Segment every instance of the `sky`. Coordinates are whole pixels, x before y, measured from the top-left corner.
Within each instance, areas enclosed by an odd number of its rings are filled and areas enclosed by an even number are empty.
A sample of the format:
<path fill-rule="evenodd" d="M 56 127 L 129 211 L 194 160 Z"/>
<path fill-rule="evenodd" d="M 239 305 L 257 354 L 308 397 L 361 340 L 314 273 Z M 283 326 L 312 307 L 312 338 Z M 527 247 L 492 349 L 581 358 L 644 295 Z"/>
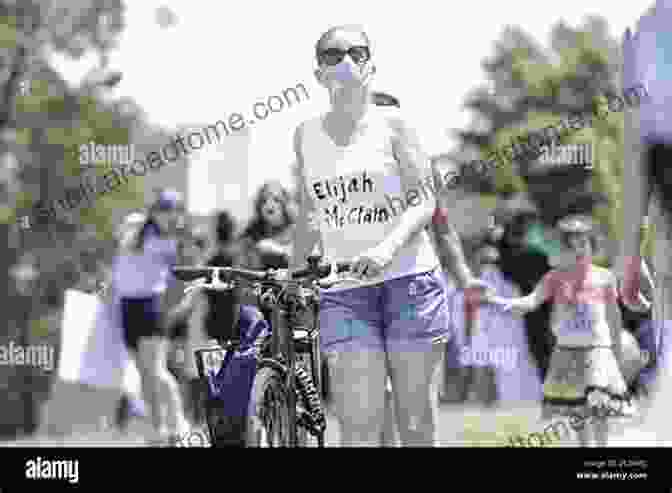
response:
<path fill-rule="evenodd" d="M 293 161 L 292 136 L 295 127 L 301 122 L 328 110 L 328 96 L 314 79 L 314 43 L 330 26 L 355 23 L 363 26 L 372 41 L 373 59 L 378 69 L 372 87 L 399 97 L 404 115 L 417 129 L 429 154 L 451 151 L 455 143 L 449 131 L 467 126 L 472 116 L 461 107 L 468 92 L 486 83 L 482 60 L 494 54 L 494 42 L 508 25 L 516 25 L 546 46 L 552 25 L 562 19 L 571 26 L 579 26 L 586 16 L 598 14 L 607 19 L 612 34 L 619 37 L 653 4 L 649 1 L 619 2 L 612 0 L 568 0 L 553 2 L 472 0 L 468 2 L 439 2 L 428 0 L 388 3 L 360 0 L 342 0 L 329 6 L 323 2 L 287 0 L 278 3 L 249 1 L 231 3 L 208 0 L 144 0 L 127 3 L 126 29 L 120 36 L 118 49 L 111 53 L 111 66 L 124 72 L 124 78 L 114 95 L 133 97 L 146 111 L 151 122 L 171 130 L 183 123 L 209 124 L 232 113 L 250 113 L 253 104 L 303 82 L 310 98 L 255 124 L 250 152 L 250 187 L 272 178 L 288 180 L 288 164 Z M 98 61 L 93 54 L 75 62 L 56 54 L 54 64 L 67 81 L 77 81 Z M 176 12 L 178 23 L 164 30 L 156 23 L 156 9 L 164 5 Z"/>

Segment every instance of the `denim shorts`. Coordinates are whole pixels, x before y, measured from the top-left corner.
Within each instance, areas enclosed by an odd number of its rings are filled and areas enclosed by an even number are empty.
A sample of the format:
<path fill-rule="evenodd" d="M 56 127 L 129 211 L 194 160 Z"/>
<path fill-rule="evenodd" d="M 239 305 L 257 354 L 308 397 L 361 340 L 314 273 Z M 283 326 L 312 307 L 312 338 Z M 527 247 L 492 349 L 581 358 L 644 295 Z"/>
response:
<path fill-rule="evenodd" d="M 439 270 L 410 275 L 390 280 L 375 285 L 322 293 L 320 303 L 320 323 L 321 345 L 323 351 L 352 351 L 365 350 L 402 351 L 427 351 L 432 345 L 449 341 L 451 333 L 445 286 Z"/>

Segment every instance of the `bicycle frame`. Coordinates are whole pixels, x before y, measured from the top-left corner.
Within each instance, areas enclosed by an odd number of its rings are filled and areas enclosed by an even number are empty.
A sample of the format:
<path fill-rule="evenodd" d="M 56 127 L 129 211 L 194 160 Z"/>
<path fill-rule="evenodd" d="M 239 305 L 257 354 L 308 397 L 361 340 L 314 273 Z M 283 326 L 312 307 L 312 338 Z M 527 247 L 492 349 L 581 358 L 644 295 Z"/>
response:
<path fill-rule="evenodd" d="M 173 273 L 179 278 L 186 281 L 205 277 L 211 279 L 206 283 L 212 283 L 216 277 L 220 281 L 231 282 L 234 277 L 239 276 L 239 280 L 233 281 L 232 289 L 239 289 L 240 280 L 244 283 L 250 282 L 255 287 L 251 290 L 243 288 L 242 292 L 254 292 L 254 301 L 250 302 L 258 306 L 270 306 L 261 297 L 270 291 L 262 289 L 264 284 L 271 290 L 271 322 L 272 328 L 270 346 L 270 358 L 259 359 L 257 368 L 268 366 L 275 368 L 284 378 L 289 418 L 288 438 L 290 447 L 295 447 L 299 445 L 297 414 L 297 378 L 296 369 L 297 359 L 295 333 L 298 328 L 292 321 L 298 318 L 298 300 L 288 299 L 282 293 L 284 281 L 275 280 L 273 271 L 255 271 L 240 269 L 211 267 L 207 268 L 186 268 L 178 267 L 173 269 Z M 329 275 L 333 266 L 319 265 L 319 257 L 308 258 L 309 268 L 292 274 L 294 278 L 304 277 L 308 283 L 302 283 L 303 294 L 299 295 L 304 299 L 308 298 L 313 317 L 313 323 L 308 332 L 310 348 L 310 378 L 321 400 L 323 394 L 322 367 L 319 339 L 319 280 Z M 324 428 L 317 434 L 318 446 L 324 447 Z M 218 341 L 224 349 L 235 350 L 230 341 Z M 349 269 L 349 263 L 337 263 L 336 272 Z M 211 269 L 219 269 L 219 273 Z"/>
<path fill-rule="evenodd" d="M 294 381 L 295 375 L 295 359 L 293 335 L 293 329 L 287 322 L 288 313 L 279 302 L 273 309 L 272 314 L 272 341 L 271 343 L 273 359 L 283 362 L 285 367 L 285 383 L 287 390 L 289 421 L 289 438 L 291 447 L 295 447 L 297 443 L 296 408 L 296 397 Z"/>
<path fill-rule="evenodd" d="M 298 444 L 297 420 L 296 409 L 297 402 L 296 391 L 296 350 L 294 338 L 294 333 L 296 329 L 287 319 L 294 319 L 296 304 L 279 302 L 274 307 L 272 313 L 272 325 L 273 329 L 271 343 L 273 360 L 283 362 L 289 409 L 289 428 L 290 446 L 295 448 Z M 322 392 L 321 381 L 321 363 L 319 347 L 319 333 L 319 307 L 317 301 L 312 304 L 315 324 L 314 330 L 309 335 L 311 339 L 311 376 L 320 396 Z M 322 442 L 323 438 L 318 440 Z"/>

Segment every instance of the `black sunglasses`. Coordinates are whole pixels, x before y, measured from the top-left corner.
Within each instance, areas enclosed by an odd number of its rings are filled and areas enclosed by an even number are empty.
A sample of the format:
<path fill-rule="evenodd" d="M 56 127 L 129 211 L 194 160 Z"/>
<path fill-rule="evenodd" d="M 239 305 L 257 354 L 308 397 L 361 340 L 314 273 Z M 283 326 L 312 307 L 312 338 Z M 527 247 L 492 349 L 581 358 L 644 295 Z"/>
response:
<path fill-rule="evenodd" d="M 362 64 L 368 61 L 371 57 L 369 47 L 365 46 L 353 46 L 346 50 L 338 48 L 330 48 L 320 51 L 319 58 L 320 62 L 330 66 L 338 65 L 344 58 L 347 53 L 353 61 L 358 64 Z"/>

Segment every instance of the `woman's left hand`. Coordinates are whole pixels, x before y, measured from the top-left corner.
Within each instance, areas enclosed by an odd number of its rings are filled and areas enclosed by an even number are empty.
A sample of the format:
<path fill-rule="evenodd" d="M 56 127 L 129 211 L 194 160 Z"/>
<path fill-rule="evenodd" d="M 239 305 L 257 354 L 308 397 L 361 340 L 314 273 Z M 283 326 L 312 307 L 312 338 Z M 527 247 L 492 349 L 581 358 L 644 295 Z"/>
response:
<path fill-rule="evenodd" d="M 386 248 L 379 246 L 368 250 L 353 260 L 351 270 L 351 274 L 356 277 L 375 277 L 382 273 L 385 268 L 390 264 L 393 258 L 393 253 Z"/>

